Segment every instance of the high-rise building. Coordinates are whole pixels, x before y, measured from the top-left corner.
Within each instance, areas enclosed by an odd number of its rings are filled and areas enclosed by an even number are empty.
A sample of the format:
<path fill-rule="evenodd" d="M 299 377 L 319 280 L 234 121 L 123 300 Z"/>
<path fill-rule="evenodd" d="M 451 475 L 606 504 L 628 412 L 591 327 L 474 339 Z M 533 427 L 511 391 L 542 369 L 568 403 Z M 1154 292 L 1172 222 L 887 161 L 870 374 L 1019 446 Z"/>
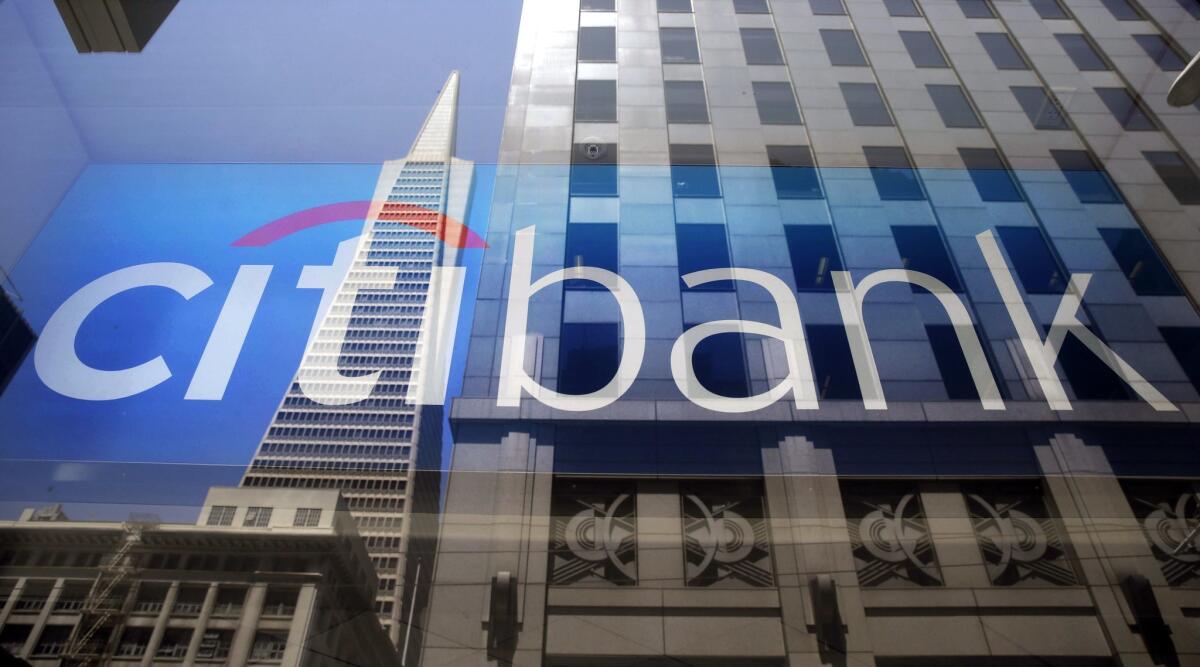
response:
<path fill-rule="evenodd" d="M 323 317 L 312 333 L 302 362 L 241 483 L 247 487 L 334 488 L 342 491 L 380 577 L 377 604 L 382 622 L 398 646 L 410 639 L 400 620 L 408 617 L 404 582 L 430 576 L 430 564 L 421 565 L 423 547 L 419 537 L 432 535 L 432 529 L 415 527 L 413 522 L 432 521 L 437 511 L 443 413 L 440 404 L 420 405 L 421 391 L 436 392 L 448 372 L 445 327 L 457 324 L 446 317 L 440 299 L 459 298 L 439 285 L 441 270 L 459 263 L 458 244 L 441 242 L 448 237 L 453 240 L 465 218 L 472 185 L 473 163 L 454 157 L 458 80 L 457 71 L 446 82 L 406 158 L 384 163 L 362 235 L 339 250 L 353 255 L 347 272 L 332 295 Z"/>
<path fill-rule="evenodd" d="M 450 412 L 454 439 L 424 652 L 424 665 L 1072 665 L 1185 664 L 1200 658 L 1199 494 L 1200 276 L 1200 110 L 1168 107 L 1165 96 L 1173 75 L 1200 46 L 1195 0 L 525 0 L 463 389 Z"/>

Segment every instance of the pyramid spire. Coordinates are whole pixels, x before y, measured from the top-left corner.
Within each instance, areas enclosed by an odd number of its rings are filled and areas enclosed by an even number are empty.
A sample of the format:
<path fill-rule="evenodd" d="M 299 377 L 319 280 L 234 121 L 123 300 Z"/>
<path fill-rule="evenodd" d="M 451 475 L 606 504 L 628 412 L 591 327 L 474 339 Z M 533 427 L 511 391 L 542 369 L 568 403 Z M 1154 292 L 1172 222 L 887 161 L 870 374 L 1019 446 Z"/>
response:
<path fill-rule="evenodd" d="M 459 85 L 459 71 L 453 70 L 447 79 L 434 105 L 427 116 L 411 148 L 407 159 L 413 161 L 426 161 L 447 162 L 453 155 L 455 145 L 457 101 Z"/>

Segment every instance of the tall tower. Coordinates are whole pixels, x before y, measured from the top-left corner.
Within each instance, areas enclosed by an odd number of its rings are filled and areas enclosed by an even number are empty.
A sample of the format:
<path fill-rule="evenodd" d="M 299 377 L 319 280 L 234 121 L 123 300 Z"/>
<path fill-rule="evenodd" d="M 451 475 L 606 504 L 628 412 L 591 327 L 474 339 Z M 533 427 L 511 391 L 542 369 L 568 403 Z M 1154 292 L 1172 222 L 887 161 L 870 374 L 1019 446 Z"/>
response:
<path fill-rule="evenodd" d="M 431 568 L 405 562 L 419 547 L 409 545 L 413 523 L 436 514 L 442 414 L 440 405 L 419 406 L 413 401 L 421 391 L 443 386 L 452 337 L 440 335 L 444 326 L 454 327 L 458 294 L 441 289 L 441 277 L 455 274 L 459 250 L 439 240 L 453 234 L 467 213 L 474 163 L 453 157 L 459 74 L 451 73 L 406 157 L 384 163 L 361 237 L 343 243 L 338 254 L 354 253 L 345 273 L 312 334 L 302 362 L 243 479 L 242 486 L 339 489 L 344 495 L 380 577 L 376 608 L 393 641 L 400 645 L 406 638 L 400 620 L 408 617 L 404 585 L 418 575 L 406 575 L 406 567 L 429 574 Z M 438 295 L 454 302 L 448 309 Z M 297 526 L 307 513 L 297 513 Z"/>

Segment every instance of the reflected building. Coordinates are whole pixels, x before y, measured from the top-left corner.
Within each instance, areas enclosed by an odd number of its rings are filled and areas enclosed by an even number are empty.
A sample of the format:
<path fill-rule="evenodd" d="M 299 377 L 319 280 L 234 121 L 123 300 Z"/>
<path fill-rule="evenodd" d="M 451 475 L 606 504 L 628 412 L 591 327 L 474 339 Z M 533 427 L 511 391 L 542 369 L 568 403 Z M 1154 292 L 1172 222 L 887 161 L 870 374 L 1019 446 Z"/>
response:
<path fill-rule="evenodd" d="M 0 286 L 0 394 L 2 394 L 27 354 L 32 350 L 37 337 L 6 289 Z"/>
<path fill-rule="evenodd" d="M 452 404 L 454 438 L 423 665 L 1052 665 L 1183 664 L 1200 659 L 1198 547 L 1200 296 L 1200 110 L 1169 108 L 1164 97 L 1174 74 L 1200 45 L 1192 0 L 525 0 L 462 396 Z"/>

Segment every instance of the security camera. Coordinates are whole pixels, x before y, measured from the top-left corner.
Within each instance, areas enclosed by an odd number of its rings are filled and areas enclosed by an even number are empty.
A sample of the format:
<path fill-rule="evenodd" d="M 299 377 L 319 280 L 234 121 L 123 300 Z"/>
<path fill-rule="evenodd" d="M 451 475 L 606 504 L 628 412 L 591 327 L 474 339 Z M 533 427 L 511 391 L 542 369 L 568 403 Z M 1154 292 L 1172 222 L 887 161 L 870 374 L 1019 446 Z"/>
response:
<path fill-rule="evenodd" d="M 604 146 L 598 143 L 586 143 L 584 149 L 584 155 L 590 160 L 596 160 L 603 156 L 605 152 Z"/>
<path fill-rule="evenodd" d="M 1167 100 L 1171 106 L 1180 107 L 1191 105 L 1200 98 L 1200 53 L 1198 53 L 1178 76 L 1172 85 L 1168 93 Z"/>

